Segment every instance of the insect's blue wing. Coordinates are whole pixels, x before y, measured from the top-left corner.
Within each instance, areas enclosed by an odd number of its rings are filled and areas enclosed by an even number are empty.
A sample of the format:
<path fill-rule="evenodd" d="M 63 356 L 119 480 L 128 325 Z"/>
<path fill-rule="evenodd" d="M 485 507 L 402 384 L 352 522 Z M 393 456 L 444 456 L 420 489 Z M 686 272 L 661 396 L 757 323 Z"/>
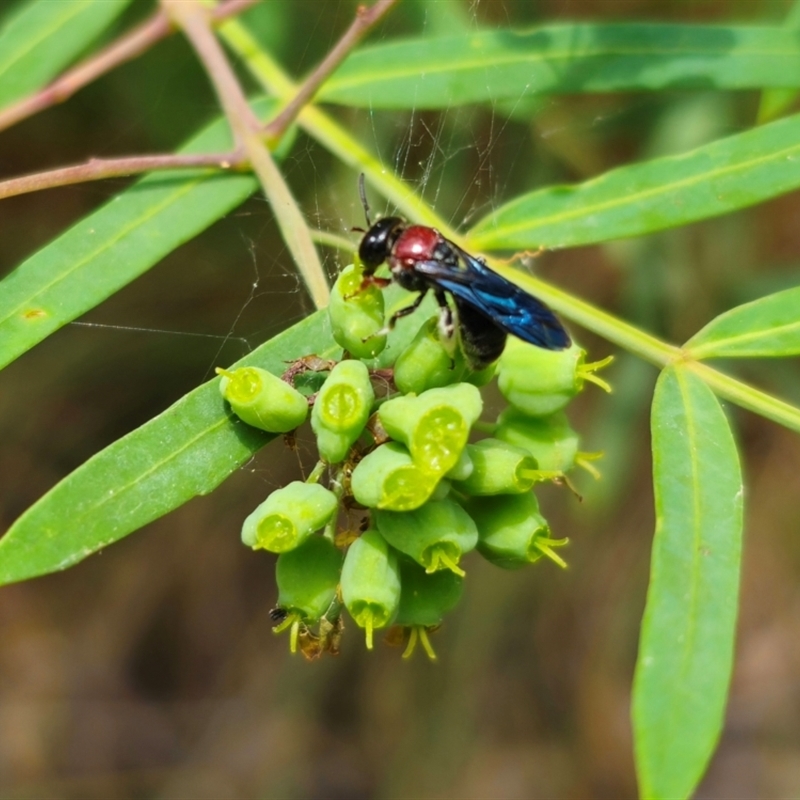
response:
<path fill-rule="evenodd" d="M 503 330 L 529 343 L 548 349 L 556 350 L 570 347 L 571 340 L 556 315 L 540 301 L 490 269 L 481 261 L 451 243 L 464 264 L 457 267 L 433 260 L 416 262 L 415 267 L 416 272 L 430 279 L 433 283 L 484 314 Z"/>

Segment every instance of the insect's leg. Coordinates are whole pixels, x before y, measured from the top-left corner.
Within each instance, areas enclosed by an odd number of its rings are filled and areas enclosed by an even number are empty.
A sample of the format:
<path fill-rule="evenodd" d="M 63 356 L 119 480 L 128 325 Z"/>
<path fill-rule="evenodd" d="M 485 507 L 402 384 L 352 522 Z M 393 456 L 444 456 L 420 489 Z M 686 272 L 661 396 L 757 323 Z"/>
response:
<path fill-rule="evenodd" d="M 421 304 L 428 290 L 426 288 L 420 292 L 419 296 L 415 300 L 413 304 L 394 313 L 383 328 L 371 335 L 373 336 L 379 336 L 388 334 L 395 326 L 398 319 L 414 312 Z M 367 337 L 365 340 L 372 337 Z"/>
<path fill-rule="evenodd" d="M 359 290 L 360 291 L 372 285 L 382 288 L 388 287 L 392 282 L 391 278 L 378 277 L 373 274 L 364 274 Z"/>
<path fill-rule="evenodd" d="M 382 288 L 389 286 L 393 281 L 389 278 L 384 278 L 369 274 L 365 274 L 362 279 L 361 283 L 356 291 L 349 294 L 344 297 L 345 300 L 349 300 L 355 297 L 360 293 L 372 285 Z"/>
<path fill-rule="evenodd" d="M 445 293 L 440 290 L 435 290 L 435 296 L 440 309 L 439 326 L 439 330 L 442 340 L 450 340 L 453 338 L 455 327 L 452 309 L 447 302 Z"/>
<path fill-rule="evenodd" d="M 419 293 L 413 304 L 394 313 L 388 322 L 387 329 L 392 330 L 395 326 L 397 320 L 414 312 L 422 303 L 427 293 L 428 289 L 426 288 Z"/>
<path fill-rule="evenodd" d="M 436 290 L 435 296 L 440 309 L 440 313 L 438 325 L 440 340 L 445 349 L 450 356 L 451 362 L 451 370 L 455 365 L 454 355 L 456 346 L 455 327 L 455 323 L 452 309 L 448 303 L 444 292 L 440 290 Z"/>

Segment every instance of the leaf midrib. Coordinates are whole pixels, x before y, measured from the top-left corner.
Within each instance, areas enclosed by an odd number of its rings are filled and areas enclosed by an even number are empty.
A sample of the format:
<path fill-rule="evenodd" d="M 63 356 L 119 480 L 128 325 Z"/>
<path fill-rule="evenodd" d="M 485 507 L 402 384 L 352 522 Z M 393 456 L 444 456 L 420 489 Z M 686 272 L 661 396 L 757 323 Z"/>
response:
<path fill-rule="evenodd" d="M 789 147 L 761 156 L 704 172 L 673 182 L 652 187 L 652 188 L 591 205 L 584 205 L 579 208 L 537 219 L 535 225 L 529 217 L 518 223 L 493 226 L 488 231 L 495 237 L 501 237 L 522 231 L 528 232 L 574 218 L 587 216 L 598 211 L 605 211 L 614 207 L 632 205 L 643 199 L 672 192 L 699 182 L 706 182 L 722 176 L 748 170 L 763 163 L 776 160 L 795 152 L 800 152 L 800 144 L 795 144 Z M 577 186 L 579 191 L 589 191 L 593 186 L 609 180 L 610 172 Z M 487 223 L 483 222 L 466 236 L 480 239 L 481 235 L 480 227 Z M 696 153 L 690 153 L 674 158 L 686 160 L 690 158 Z M 662 165 L 667 159 L 650 162 L 650 166 Z M 621 169 L 643 169 L 649 164 L 645 164 Z M 509 206 L 506 211 L 500 210 L 499 214 L 513 213 L 513 206 Z M 516 202 L 520 205 L 530 202 L 524 198 Z"/>
<path fill-rule="evenodd" d="M 780 335 L 793 331 L 800 330 L 800 320 L 782 325 L 774 326 L 767 328 L 761 329 L 706 342 L 702 342 L 697 346 L 693 346 L 690 340 L 684 348 L 695 357 L 699 357 L 707 353 L 721 347 L 730 347 L 732 343 L 739 344 L 765 337 Z"/>
<path fill-rule="evenodd" d="M 222 417 L 221 419 L 198 432 L 166 457 L 151 463 L 148 468 L 126 483 L 120 484 L 118 489 L 112 494 L 106 494 L 98 501 L 76 513 L 75 519 L 82 519 L 95 512 L 111 501 L 118 502 L 119 498 L 139 485 L 154 473 L 180 457 L 183 453 L 192 448 L 196 443 L 222 426 L 229 423 L 228 417 Z M 107 454 L 108 451 L 102 451 L 97 455 Z M 19 518 L 18 523 L 22 522 L 25 515 Z M 90 464 L 92 459 L 85 463 Z M 33 506 L 31 511 L 37 507 Z"/>
<path fill-rule="evenodd" d="M 685 686 L 685 678 L 689 671 L 690 656 L 693 652 L 693 643 L 696 633 L 696 610 L 699 593 L 700 575 L 700 558 L 702 539 L 702 504 L 699 489 L 700 470 L 697 455 L 697 432 L 685 374 L 676 366 L 675 373 L 681 398 L 685 411 L 692 491 L 692 561 L 690 571 L 690 599 L 687 605 L 688 623 L 684 650 L 680 672 L 680 683 Z"/>
<path fill-rule="evenodd" d="M 682 50 L 678 48 L 663 49 L 631 47 L 604 48 L 576 47 L 569 50 L 555 50 L 544 53 L 491 53 L 489 59 L 485 56 L 479 60 L 473 58 L 456 60 L 445 60 L 426 64 L 423 77 L 481 69 L 535 62 L 552 62 L 591 57 L 648 56 L 685 56 L 714 58 L 720 55 L 753 56 L 782 58 L 800 56 L 800 48 L 765 51 L 734 46 L 725 48 L 689 49 Z M 338 79 L 335 75 L 323 90 L 323 96 L 327 88 L 332 92 L 359 88 L 365 85 L 374 85 L 381 80 L 394 80 L 420 76 L 420 68 L 410 66 L 406 69 L 394 69 L 384 72 L 370 70 L 368 75 L 362 71 L 349 78 Z"/>

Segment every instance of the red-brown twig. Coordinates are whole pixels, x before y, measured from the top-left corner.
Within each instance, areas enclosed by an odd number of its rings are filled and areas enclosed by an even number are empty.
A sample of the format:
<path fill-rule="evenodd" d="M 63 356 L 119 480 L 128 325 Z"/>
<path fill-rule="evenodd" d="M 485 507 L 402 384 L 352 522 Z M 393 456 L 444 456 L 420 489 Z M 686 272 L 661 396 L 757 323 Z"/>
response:
<path fill-rule="evenodd" d="M 121 177 L 158 170 L 215 167 L 219 169 L 232 169 L 245 167 L 247 163 L 240 152 L 234 152 L 215 154 L 159 155 L 137 156 L 107 159 L 91 159 L 85 163 L 19 177 L 0 182 L 0 200 L 13 196 L 45 189 L 115 177 Z"/>
<path fill-rule="evenodd" d="M 103 159 L 91 159 L 85 163 L 0 181 L 0 200 L 26 193 L 85 182 L 132 175 L 157 170 L 215 167 L 222 169 L 243 168 L 249 164 L 241 147 L 229 153 L 193 155 L 150 155 Z M 57 103 L 63 102 L 84 86 L 114 68 L 140 54 L 175 30 L 167 13 L 160 9 L 151 18 L 98 53 L 67 72 L 47 87 L 0 112 L 0 130 Z M 286 107 L 262 132 L 271 138 L 279 137 L 317 90 L 321 83 L 365 34 L 398 0 L 379 0 L 371 8 L 359 7 L 354 22 L 325 60 L 318 66 Z M 247 131 L 251 134 L 258 130 L 258 125 L 237 85 L 233 92 L 230 85 L 218 89 L 223 105 L 230 97 L 241 96 L 237 112 L 226 109 L 229 119 L 240 119 L 248 115 Z M 210 23 L 215 24 L 241 12 L 260 0 L 228 0 L 208 12 Z M 234 132 L 238 140 L 243 133 L 241 129 Z M 231 81 L 231 70 L 222 70 Z M 212 74 L 221 74 L 217 68 Z"/>
<path fill-rule="evenodd" d="M 116 67 L 136 57 L 175 31 L 165 13 L 159 10 L 143 23 L 81 63 L 66 72 L 48 86 L 0 111 L 0 131 L 10 127 L 20 121 L 44 109 L 65 101 L 80 89 Z M 211 11 L 211 22 L 218 23 L 247 9 L 260 0 L 228 0 Z"/>
<path fill-rule="evenodd" d="M 229 122 L 237 147 L 244 146 L 249 153 L 249 142 L 260 129 L 260 123 L 252 111 L 222 48 L 212 31 L 210 25 L 210 12 L 196 0 L 161 0 L 162 8 L 182 29 L 205 69 L 213 85 L 219 101 Z"/>
<path fill-rule="evenodd" d="M 261 124 L 254 114 L 220 43 L 211 28 L 207 10 L 199 0 L 161 0 L 162 9 L 181 27 L 212 82 L 236 140 L 237 149 L 241 148 L 258 179 L 270 204 L 283 238 L 305 282 L 314 303 L 319 308 L 328 305 L 329 293 L 326 276 L 313 243 L 308 226 L 264 142 Z"/>
<path fill-rule="evenodd" d="M 264 134 L 268 142 L 277 142 L 303 109 L 312 99 L 321 85 L 373 26 L 396 4 L 398 0 L 380 0 L 370 7 L 360 5 L 357 9 L 356 16 L 351 25 L 339 41 L 323 60 L 302 84 L 297 93 L 279 114 L 264 127 Z"/>

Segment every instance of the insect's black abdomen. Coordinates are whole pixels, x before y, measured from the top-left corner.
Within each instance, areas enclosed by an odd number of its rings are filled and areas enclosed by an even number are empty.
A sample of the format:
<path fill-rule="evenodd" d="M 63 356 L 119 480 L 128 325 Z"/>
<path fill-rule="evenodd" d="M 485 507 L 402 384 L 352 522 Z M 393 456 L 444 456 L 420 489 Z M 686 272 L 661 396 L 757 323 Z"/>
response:
<path fill-rule="evenodd" d="M 454 297 L 459 323 L 458 328 L 463 352 L 472 369 L 477 370 L 483 369 L 498 359 L 504 350 L 508 335 L 487 316 L 470 305 Z"/>

